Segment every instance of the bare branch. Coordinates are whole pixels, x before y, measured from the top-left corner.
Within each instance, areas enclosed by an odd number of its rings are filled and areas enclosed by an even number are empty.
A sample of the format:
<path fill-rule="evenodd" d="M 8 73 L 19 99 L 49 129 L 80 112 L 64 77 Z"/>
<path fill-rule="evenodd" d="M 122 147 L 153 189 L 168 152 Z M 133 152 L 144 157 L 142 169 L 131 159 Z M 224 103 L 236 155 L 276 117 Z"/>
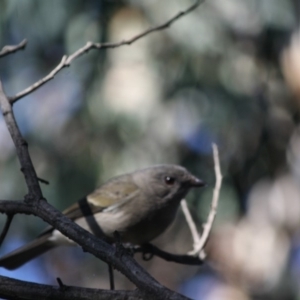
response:
<path fill-rule="evenodd" d="M 67 64 L 67 58 L 69 58 L 65 55 L 64 55 L 60 63 L 46 76 L 32 85 L 22 91 L 13 97 L 9 97 L 9 101 L 13 104 L 14 103 L 21 98 L 29 94 L 34 91 L 38 88 L 45 84 L 47 82 L 54 78 L 54 77 L 58 72 L 64 68 L 69 66 L 68 62 Z"/>
<path fill-rule="evenodd" d="M 200 242 L 200 234 L 199 234 L 195 223 L 193 220 L 189 210 L 188 207 L 187 203 L 185 199 L 182 199 L 181 202 L 181 208 L 183 212 L 188 225 L 192 235 L 193 243 L 193 250 L 190 252 L 188 252 L 194 254 L 194 249 L 196 249 Z M 199 258 L 202 260 L 205 259 L 206 255 L 204 251 L 204 249 L 202 249 L 199 254 Z"/>
<path fill-rule="evenodd" d="M 60 212 L 53 207 L 44 200 L 41 200 L 36 203 L 33 202 L 27 203 L 16 201 L 2 201 L 0 203 L 0 212 L 6 213 L 9 212 L 13 213 L 17 209 L 19 213 L 31 214 L 39 217 L 52 226 L 57 229 L 65 235 L 73 240 L 82 247 L 83 251 L 88 252 L 100 259 L 111 265 L 122 273 L 139 288 L 144 295 L 148 295 L 150 299 L 162 299 L 187 300 L 187 298 L 166 288 L 159 283 L 151 276 L 127 253 L 123 251 L 121 254 L 112 246 L 87 231 L 66 217 Z"/>
<path fill-rule="evenodd" d="M 189 254 L 193 255 L 200 254 L 202 249 L 204 248 L 208 240 L 212 227 L 214 220 L 216 215 L 219 198 L 220 191 L 222 182 L 222 177 L 219 158 L 218 150 L 217 145 L 213 143 L 212 147 L 213 149 L 214 166 L 216 179 L 215 187 L 213 193 L 212 201 L 210 211 L 208 216 L 207 221 L 203 226 L 204 229 L 201 237 L 199 242 L 192 252 Z"/>
<path fill-rule="evenodd" d="M 140 300 L 145 299 L 144 295 L 138 290 L 134 290 L 128 291 L 120 290 L 116 291 L 85 288 L 70 286 L 53 286 L 28 282 L 14 279 L 8 277 L 0 276 L 0 295 L 1 299 L 17 299 L 22 300 L 35 299 L 46 300 L 50 299 L 73 300 L 87 300 L 91 299 L 100 300 Z"/>
<path fill-rule="evenodd" d="M 23 214 L 32 215 L 34 214 L 31 207 L 28 204 L 21 200 L 15 200 L 17 201 L 9 200 L 0 200 L 0 213 L 11 214 Z"/>
<path fill-rule="evenodd" d="M 0 58 L 10 54 L 18 51 L 21 50 L 25 49 L 27 42 L 27 40 L 25 39 L 22 41 L 17 45 L 8 45 L 4 46 L 0 52 Z"/>
<path fill-rule="evenodd" d="M 42 178 L 38 177 L 37 176 L 38 181 L 46 185 L 49 185 L 50 183 L 50 182 Z"/>
<path fill-rule="evenodd" d="M 162 30 L 167 28 L 173 24 L 176 21 L 194 10 L 201 4 L 206 0 L 196 0 L 193 4 L 183 11 L 179 12 L 167 21 L 157 26 L 148 29 L 137 35 L 136 35 L 129 39 L 114 43 L 97 43 L 87 42 L 86 45 L 76 51 L 72 54 L 68 56 L 64 55 L 60 63 L 46 76 L 32 85 L 15 95 L 16 96 L 9 97 L 9 100 L 12 104 L 23 97 L 31 93 L 43 85 L 50 80 L 53 79 L 56 74 L 64 68 L 70 66 L 71 62 L 79 57 L 85 53 L 89 52 L 92 49 L 101 49 L 114 48 L 126 45 L 130 45 L 136 41 L 154 32 Z"/>
<path fill-rule="evenodd" d="M 199 244 L 200 240 L 200 236 L 198 232 L 197 228 L 193 220 L 187 205 L 187 203 L 185 199 L 182 199 L 181 202 L 181 208 L 184 214 L 185 218 L 187 222 L 192 235 L 194 245 L 193 245 L 194 247 Z"/>

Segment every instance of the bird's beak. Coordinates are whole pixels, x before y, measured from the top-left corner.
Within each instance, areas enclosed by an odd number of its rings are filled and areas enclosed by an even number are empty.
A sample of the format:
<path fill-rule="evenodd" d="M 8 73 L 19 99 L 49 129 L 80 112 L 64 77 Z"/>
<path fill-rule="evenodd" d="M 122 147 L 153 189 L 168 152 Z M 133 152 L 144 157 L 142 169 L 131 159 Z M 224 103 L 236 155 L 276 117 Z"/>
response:
<path fill-rule="evenodd" d="M 191 176 L 189 180 L 189 185 L 192 187 L 202 187 L 206 186 L 206 183 L 202 180 L 194 176 Z"/>

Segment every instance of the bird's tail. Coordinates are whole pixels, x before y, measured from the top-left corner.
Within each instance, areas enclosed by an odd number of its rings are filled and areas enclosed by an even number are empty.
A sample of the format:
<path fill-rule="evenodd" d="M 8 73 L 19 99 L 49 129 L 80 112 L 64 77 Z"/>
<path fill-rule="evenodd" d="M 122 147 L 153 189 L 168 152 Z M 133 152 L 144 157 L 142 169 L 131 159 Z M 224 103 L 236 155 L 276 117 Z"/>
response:
<path fill-rule="evenodd" d="M 46 234 L 39 237 L 31 242 L 0 258 L 0 267 L 3 267 L 7 269 L 11 270 L 15 269 L 24 264 L 30 260 L 38 256 L 56 246 L 54 242 L 49 240 L 50 235 L 52 234 Z"/>

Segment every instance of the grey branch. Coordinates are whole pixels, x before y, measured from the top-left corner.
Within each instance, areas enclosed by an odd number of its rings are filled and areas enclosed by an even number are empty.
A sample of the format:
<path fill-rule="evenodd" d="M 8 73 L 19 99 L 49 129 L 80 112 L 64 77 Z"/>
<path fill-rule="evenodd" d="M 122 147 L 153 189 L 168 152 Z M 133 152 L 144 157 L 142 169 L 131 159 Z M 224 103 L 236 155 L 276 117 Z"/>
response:
<path fill-rule="evenodd" d="M 197 0 L 190 6 L 186 9 L 178 13 L 171 18 L 165 22 L 157 26 L 150 28 L 145 31 L 141 32 L 140 34 L 136 35 L 129 39 L 114 43 L 99 43 L 87 42 L 86 45 L 79 49 L 69 56 L 65 55 L 62 58 L 61 62 L 46 76 L 14 96 L 8 98 L 12 104 L 23 97 L 31 93 L 46 83 L 54 78 L 54 76 L 64 68 L 70 66 L 71 62 L 79 57 L 85 53 L 93 49 L 103 49 L 120 47 L 126 45 L 130 45 L 136 41 L 154 32 L 162 30 L 167 28 L 173 24 L 176 21 L 194 10 L 201 4 L 206 0 Z"/>
<path fill-rule="evenodd" d="M 17 299 L 21 300 L 34 299 L 46 300 L 50 299 L 71 300 L 87 300 L 91 299 L 98 300 L 109 300 L 113 299 L 118 300 L 140 300 L 145 299 L 142 295 L 139 290 L 125 291 L 121 290 L 117 291 L 95 289 L 70 286 L 53 286 L 22 281 L 2 276 L 0 276 L 0 295 L 1 299 Z"/>
<path fill-rule="evenodd" d="M 25 48 L 27 44 L 27 40 L 25 39 L 22 41 L 17 45 L 8 45 L 4 46 L 0 52 L 0 58 L 10 54 L 18 51 L 21 50 L 25 49 Z"/>

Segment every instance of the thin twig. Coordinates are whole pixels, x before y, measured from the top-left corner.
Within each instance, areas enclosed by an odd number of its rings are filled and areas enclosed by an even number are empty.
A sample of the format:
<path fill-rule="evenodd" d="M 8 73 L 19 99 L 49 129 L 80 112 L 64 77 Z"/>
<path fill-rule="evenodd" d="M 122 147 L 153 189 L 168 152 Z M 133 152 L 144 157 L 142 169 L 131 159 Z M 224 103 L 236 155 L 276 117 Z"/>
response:
<path fill-rule="evenodd" d="M 194 221 L 193 220 L 187 205 L 187 203 L 185 199 L 182 199 L 181 202 L 181 208 L 184 214 L 185 218 L 187 222 L 192 235 L 194 245 L 194 248 L 199 244 L 200 240 L 199 234 L 196 226 Z"/>
<path fill-rule="evenodd" d="M 210 211 L 208 216 L 207 221 L 203 226 L 204 229 L 199 242 L 194 249 L 190 254 L 193 255 L 200 254 L 202 249 L 204 248 L 208 240 L 212 227 L 214 220 L 216 215 L 219 198 L 220 191 L 222 182 L 222 177 L 219 158 L 218 150 L 217 145 L 213 143 L 212 147 L 213 149 L 214 167 L 216 179 L 215 187 L 213 193 L 213 194 Z"/>
<path fill-rule="evenodd" d="M 49 185 L 50 184 L 49 181 L 46 180 L 42 178 L 38 177 L 37 176 L 38 181 L 44 184 Z"/>
<path fill-rule="evenodd" d="M 165 29 L 172 25 L 176 21 L 182 17 L 196 9 L 196 8 L 206 0 L 197 0 L 190 6 L 186 9 L 178 13 L 168 20 L 160 25 L 150 28 L 145 31 L 141 32 L 140 34 L 136 35 L 129 39 L 114 43 L 97 43 L 87 42 L 86 45 L 79 49 L 69 56 L 65 55 L 62 58 L 61 62 L 46 76 L 14 96 L 8 98 L 12 104 L 23 97 L 31 93 L 43 85 L 50 80 L 53 79 L 56 74 L 64 68 L 70 66 L 71 62 L 85 53 L 93 49 L 101 49 L 114 48 L 126 45 L 129 45 L 151 33 Z"/>
<path fill-rule="evenodd" d="M 187 203 L 185 199 L 182 199 L 181 202 L 181 208 L 182 210 L 192 235 L 193 243 L 193 249 L 189 254 L 194 252 L 194 249 L 196 249 L 198 244 L 200 243 L 200 235 L 198 231 L 195 223 L 188 208 L 188 207 Z M 206 254 L 204 251 L 204 249 L 202 249 L 199 254 L 199 258 L 202 260 L 204 260 L 206 256 Z"/>
<path fill-rule="evenodd" d="M 12 220 L 14 216 L 14 214 L 9 214 L 11 213 L 7 214 L 7 216 L 5 224 L 2 232 L 0 238 L 0 248 L 7 234 L 11 224 Z"/>
<path fill-rule="evenodd" d="M 8 45 L 4 46 L 0 52 L 0 58 L 15 52 L 20 50 L 25 49 L 27 42 L 26 38 L 17 45 Z"/>

